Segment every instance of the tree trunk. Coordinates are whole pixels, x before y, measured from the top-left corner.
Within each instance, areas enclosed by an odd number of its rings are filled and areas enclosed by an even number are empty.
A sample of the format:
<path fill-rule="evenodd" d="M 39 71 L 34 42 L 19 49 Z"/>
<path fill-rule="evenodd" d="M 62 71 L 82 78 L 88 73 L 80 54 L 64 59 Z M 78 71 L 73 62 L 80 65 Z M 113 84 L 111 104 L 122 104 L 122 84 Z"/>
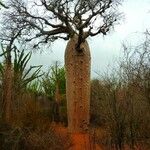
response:
<path fill-rule="evenodd" d="M 60 122 L 60 108 L 61 96 L 59 88 L 59 84 L 56 80 L 56 87 L 55 92 L 55 96 L 54 109 L 54 121 L 59 122 Z"/>
<path fill-rule="evenodd" d="M 4 66 L 4 70 L 3 85 L 3 109 L 2 116 L 4 120 L 8 123 L 10 123 L 10 122 L 12 118 L 12 94 L 13 86 L 12 79 L 13 81 L 12 74 L 12 65 L 11 63 L 7 63 L 6 61 L 6 65 Z"/>
<path fill-rule="evenodd" d="M 12 115 L 12 103 L 13 93 L 12 95 L 13 91 L 13 74 L 12 69 L 11 54 L 11 50 L 10 46 L 7 46 L 6 51 L 7 51 L 6 55 L 5 59 L 6 58 L 4 67 L 3 78 L 3 95 L 2 100 L 3 98 L 3 104 L 2 117 L 5 122 L 9 124 L 11 123 Z"/>
<path fill-rule="evenodd" d="M 61 96 L 59 87 L 59 83 L 57 81 L 56 83 L 55 96 L 55 100 L 57 104 L 58 102 L 58 105 L 61 101 Z"/>
<path fill-rule="evenodd" d="M 89 118 L 90 98 L 90 72 L 91 60 L 89 47 L 87 42 L 81 43 L 80 48 L 82 50 L 77 50 L 76 47 L 78 40 L 78 36 L 76 35 L 72 38 L 71 38 L 67 45 L 67 46 L 65 54 L 65 59 L 66 79 L 66 96 L 67 100 L 68 118 L 68 129 L 70 133 L 86 133 L 88 130 L 89 122 Z"/>

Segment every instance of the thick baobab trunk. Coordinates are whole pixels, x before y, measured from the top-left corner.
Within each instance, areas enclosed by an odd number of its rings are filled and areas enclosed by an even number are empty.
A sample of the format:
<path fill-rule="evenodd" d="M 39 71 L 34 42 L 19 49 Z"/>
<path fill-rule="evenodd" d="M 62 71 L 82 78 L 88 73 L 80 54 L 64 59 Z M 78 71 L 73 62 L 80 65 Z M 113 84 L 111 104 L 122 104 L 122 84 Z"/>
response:
<path fill-rule="evenodd" d="M 89 121 L 89 116 L 90 98 L 90 68 L 91 64 L 90 57 L 90 52 L 88 44 L 86 41 L 79 46 L 82 51 L 76 49 L 78 40 L 78 36 L 73 36 L 68 43 L 65 54 L 65 59 L 66 79 L 66 95 L 67 99 L 68 119 L 68 126 L 69 132 L 74 133 L 85 133 L 88 131 Z"/>

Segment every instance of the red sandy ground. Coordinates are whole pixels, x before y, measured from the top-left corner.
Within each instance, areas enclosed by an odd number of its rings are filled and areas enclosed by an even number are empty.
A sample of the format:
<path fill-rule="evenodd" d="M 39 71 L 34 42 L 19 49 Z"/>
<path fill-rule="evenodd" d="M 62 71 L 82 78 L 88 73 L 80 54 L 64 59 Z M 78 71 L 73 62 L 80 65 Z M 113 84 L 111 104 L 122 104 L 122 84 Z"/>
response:
<path fill-rule="evenodd" d="M 71 135 L 72 145 L 69 149 L 70 150 L 102 150 L 98 145 L 94 144 L 91 143 L 93 143 L 91 138 L 90 138 L 89 134 L 88 134 L 75 133 Z M 55 125 L 55 129 L 56 133 L 57 133 L 61 135 L 67 135 L 68 133 L 67 128 L 61 126 Z"/>
<path fill-rule="evenodd" d="M 109 148 L 103 147 L 96 144 L 92 144 L 93 142 L 92 143 L 92 138 L 87 134 L 83 134 L 78 133 L 71 135 L 72 145 L 69 149 L 70 150 L 116 150 L 112 148 L 111 149 Z M 67 128 L 64 127 L 60 125 L 56 125 L 56 124 L 53 126 L 57 134 L 58 132 L 58 135 L 64 135 L 64 138 L 67 134 L 68 136 L 68 132 Z M 140 146 L 136 146 L 135 149 L 136 150 L 148 150 L 150 149 L 145 147 L 141 145 Z M 127 146 L 125 146 L 124 150 L 132 150 Z M 102 135 L 103 134 L 102 131 L 100 131 Z"/>
<path fill-rule="evenodd" d="M 93 144 L 92 140 L 88 134 L 78 134 L 80 133 L 72 135 L 73 147 L 72 147 L 68 150 L 102 150 L 98 145 L 94 144 Z"/>

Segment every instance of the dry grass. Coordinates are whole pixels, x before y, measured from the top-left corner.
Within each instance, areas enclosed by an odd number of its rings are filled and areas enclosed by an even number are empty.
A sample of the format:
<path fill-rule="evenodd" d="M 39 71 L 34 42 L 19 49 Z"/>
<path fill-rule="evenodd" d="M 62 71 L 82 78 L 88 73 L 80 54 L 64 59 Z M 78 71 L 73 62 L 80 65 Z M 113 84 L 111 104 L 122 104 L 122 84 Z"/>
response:
<path fill-rule="evenodd" d="M 19 112 L 20 113 L 16 112 L 16 118 L 15 116 L 13 120 L 13 124 L 11 127 L 9 126 L 4 125 L 0 127 L 0 139 L 1 137 L 0 144 L 0 149 L 5 150 L 56 150 L 65 150 L 69 148 L 71 142 L 70 142 L 68 134 L 62 135 L 57 133 L 54 128 L 53 128 L 49 119 L 49 118 L 42 115 L 42 110 L 39 104 L 35 103 L 37 102 L 32 100 L 27 100 L 26 102 L 25 100 Z"/>

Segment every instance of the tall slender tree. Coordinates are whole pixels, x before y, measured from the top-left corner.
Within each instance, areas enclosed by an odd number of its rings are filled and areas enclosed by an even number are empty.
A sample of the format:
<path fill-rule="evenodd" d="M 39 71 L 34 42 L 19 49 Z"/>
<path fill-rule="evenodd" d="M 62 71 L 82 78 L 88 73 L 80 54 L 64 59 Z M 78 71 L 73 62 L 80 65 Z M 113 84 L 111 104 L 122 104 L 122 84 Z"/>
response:
<path fill-rule="evenodd" d="M 52 112 L 52 121 L 60 122 L 61 115 L 60 112 L 60 107 L 66 91 L 65 90 L 66 85 L 65 82 L 66 81 L 65 76 L 65 70 L 63 66 L 62 68 L 57 60 L 50 68 L 50 69 L 47 74 L 46 72 L 42 79 L 42 83 L 41 81 L 43 88 L 44 92 L 51 100 L 55 100 L 53 101 Z"/>
<path fill-rule="evenodd" d="M 60 39 L 69 40 L 66 50 L 65 55 L 66 80 L 67 92 L 68 118 L 69 132 L 84 132 L 88 131 L 89 120 L 90 82 L 90 50 L 86 39 L 100 34 L 106 35 L 107 33 L 120 18 L 120 15 L 117 10 L 118 5 L 121 3 L 121 0 L 30 0 L 30 2 L 22 0 L 10 0 L 9 8 L 11 7 L 10 11 L 7 14 L 12 22 L 12 24 L 16 24 L 16 28 L 23 28 L 22 36 L 25 37 L 26 41 L 32 42 L 35 41 L 34 48 L 38 47 L 39 45 L 54 41 Z"/>
<path fill-rule="evenodd" d="M 1 55 L 4 55 L 5 57 L 5 62 L 3 72 L 3 84 L 2 82 L 3 88 L 2 93 L 3 93 L 2 97 L 3 105 L 2 118 L 8 123 L 12 122 L 11 121 L 12 115 L 12 106 L 13 90 L 13 75 L 12 62 L 12 58 L 11 54 L 12 50 L 14 50 L 15 49 L 14 42 L 20 34 L 20 31 L 22 30 L 17 31 L 19 32 L 14 32 L 12 31 L 8 39 L 8 36 L 6 41 L 6 39 L 4 39 L 6 45 L 5 49 L 6 48 Z"/>

